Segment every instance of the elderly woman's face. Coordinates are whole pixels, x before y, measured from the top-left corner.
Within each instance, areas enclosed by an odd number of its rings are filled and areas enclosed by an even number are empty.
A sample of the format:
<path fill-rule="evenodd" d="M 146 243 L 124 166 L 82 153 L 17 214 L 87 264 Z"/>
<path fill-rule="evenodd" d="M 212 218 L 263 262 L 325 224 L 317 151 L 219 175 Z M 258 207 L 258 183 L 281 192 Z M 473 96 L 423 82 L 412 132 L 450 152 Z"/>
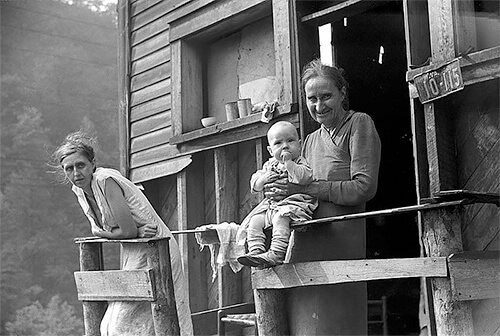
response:
<path fill-rule="evenodd" d="M 86 191 L 89 191 L 90 185 L 92 179 L 92 175 L 95 169 L 95 164 L 89 160 L 86 156 L 78 152 L 76 152 L 64 158 L 61 162 L 62 167 L 64 171 L 65 175 L 72 184 L 76 186 L 81 188 Z"/>
<path fill-rule="evenodd" d="M 343 116 L 345 112 L 342 106 L 345 88 L 339 89 L 331 79 L 323 77 L 313 77 L 304 86 L 306 96 L 307 106 L 310 114 L 313 119 L 329 128 L 335 126 Z"/>

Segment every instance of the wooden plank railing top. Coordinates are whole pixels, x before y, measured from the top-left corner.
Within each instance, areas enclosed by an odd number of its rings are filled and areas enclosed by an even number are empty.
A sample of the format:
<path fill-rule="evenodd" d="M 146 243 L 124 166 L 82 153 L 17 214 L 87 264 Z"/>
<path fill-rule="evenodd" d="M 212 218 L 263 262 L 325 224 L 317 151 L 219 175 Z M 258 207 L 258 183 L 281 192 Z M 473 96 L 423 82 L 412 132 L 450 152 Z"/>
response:
<path fill-rule="evenodd" d="M 252 283 L 253 289 L 281 289 L 307 286 L 322 285 L 388 279 L 420 277 L 447 277 L 448 273 L 446 259 L 446 257 L 433 257 L 430 258 L 375 259 L 323 261 L 307 262 L 291 264 L 285 264 L 270 268 L 260 269 L 252 268 Z"/>

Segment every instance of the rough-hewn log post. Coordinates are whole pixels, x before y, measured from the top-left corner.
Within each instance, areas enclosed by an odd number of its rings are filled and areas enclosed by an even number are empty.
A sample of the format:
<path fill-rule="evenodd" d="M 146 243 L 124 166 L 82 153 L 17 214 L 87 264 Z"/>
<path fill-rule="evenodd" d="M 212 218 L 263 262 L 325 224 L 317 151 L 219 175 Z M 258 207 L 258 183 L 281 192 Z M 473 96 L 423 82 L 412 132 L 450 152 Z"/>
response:
<path fill-rule="evenodd" d="M 424 245 L 428 256 L 435 257 L 448 257 L 449 255 L 463 251 L 461 231 L 461 205 L 453 208 L 443 208 L 434 210 L 424 211 L 422 215 L 424 224 L 424 233 L 423 231 Z M 449 278 L 431 278 L 434 311 L 437 335 L 474 335 L 472 320 L 471 308 L 469 302 L 458 301 L 453 298 L 451 283 Z"/>
<path fill-rule="evenodd" d="M 257 319 L 258 335 L 275 336 L 288 335 L 289 333 L 285 300 L 285 290 L 263 289 L 255 289 L 254 292 L 255 306 Z"/>
<path fill-rule="evenodd" d="M 107 306 L 107 302 L 97 301 L 82 301 L 83 308 L 84 324 L 85 336 L 100 336 L 100 325 Z M 79 243 L 80 257 L 80 271 L 97 271 L 103 269 L 102 247 L 102 243 Z"/>
<path fill-rule="evenodd" d="M 148 266 L 153 269 L 156 292 L 156 300 L 151 304 L 154 327 L 156 335 L 180 335 L 180 329 L 175 300 L 171 265 L 170 260 L 169 243 L 167 238 L 148 242 L 149 251 L 148 252 Z"/>

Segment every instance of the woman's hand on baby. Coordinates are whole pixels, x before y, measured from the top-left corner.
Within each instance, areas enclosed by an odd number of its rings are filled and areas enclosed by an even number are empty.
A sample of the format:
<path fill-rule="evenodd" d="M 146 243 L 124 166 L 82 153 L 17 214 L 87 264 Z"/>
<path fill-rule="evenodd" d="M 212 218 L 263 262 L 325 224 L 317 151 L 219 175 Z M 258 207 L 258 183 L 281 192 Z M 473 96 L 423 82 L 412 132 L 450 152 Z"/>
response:
<path fill-rule="evenodd" d="M 137 230 L 138 234 L 138 238 L 150 238 L 155 236 L 157 232 L 157 225 L 153 223 L 149 223 L 145 225 L 138 228 Z"/>
<path fill-rule="evenodd" d="M 271 171 L 267 171 L 263 176 L 264 180 L 264 184 L 272 183 L 273 182 L 280 178 L 280 175 L 275 172 Z"/>
<path fill-rule="evenodd" d="M 272 182 L 265 185 L 264 188 L 264 194 L 266 198 L 276 201 L 280 201 L 288 196 L 288 180 L 285 174 L 285 177 L 281 177 Z"/>

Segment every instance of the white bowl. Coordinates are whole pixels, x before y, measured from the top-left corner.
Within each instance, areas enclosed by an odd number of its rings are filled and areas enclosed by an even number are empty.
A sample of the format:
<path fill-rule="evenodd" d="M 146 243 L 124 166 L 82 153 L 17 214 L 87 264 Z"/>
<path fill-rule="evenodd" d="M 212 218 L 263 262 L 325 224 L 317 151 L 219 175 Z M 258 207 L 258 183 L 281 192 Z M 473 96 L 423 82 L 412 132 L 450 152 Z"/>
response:
<path fill-rule="evenodd" d="M 212 126 L 216 124 L 216 117 L 206 117 L 201 119 L 201 122 L 204 127 L 208 127 Z"/>

